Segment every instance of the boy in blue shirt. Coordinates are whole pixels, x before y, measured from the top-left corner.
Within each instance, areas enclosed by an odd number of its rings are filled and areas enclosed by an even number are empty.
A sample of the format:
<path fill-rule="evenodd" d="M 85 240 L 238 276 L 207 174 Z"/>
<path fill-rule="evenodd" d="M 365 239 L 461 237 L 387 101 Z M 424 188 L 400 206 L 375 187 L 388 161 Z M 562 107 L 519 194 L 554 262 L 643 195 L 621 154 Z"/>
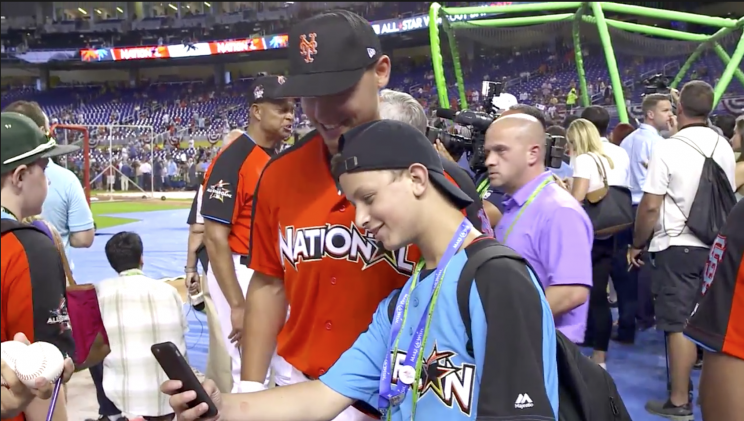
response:
<path fill-rule="evenodd" d="M 394 250 L 412 243 L 420 248 L 422 259 L 404 287 L 381 302 L 369 328 L 319 380 L 248 394 L 220 395 L 211 380 L 203 385 L 218 407 L 221 420 L 330 420 L 358 400 L 380 410 L 386 420 L 557 420 L 558 388 L 555 327 L 551 312 L 537 280 L 522 261 L 506 258 L 489 260 L 477 270 L 469 295 L 471 337 L 469 338 L 459 310 L 457 288 L 462 269 L 482 236 L 460 213 L 473 200 L 445 178 L 440 158 L 425 136 L 410 125 L 386 119 L 356 127 L 342 136 L 339 145 L 341 153 L 334 158 L 334 173 L 344 194 L 356 207 L 356 223 L 375 235 L 386 250 Z M 195 420 L 206 412 L 206 403 L 187 410 L 187 403 L 195 398 L 194 391 L 178 392 L 183 384 L 171 380 L 162 386 L 163 392 L 174 396 L 170 400 L 179 420 Z"/>

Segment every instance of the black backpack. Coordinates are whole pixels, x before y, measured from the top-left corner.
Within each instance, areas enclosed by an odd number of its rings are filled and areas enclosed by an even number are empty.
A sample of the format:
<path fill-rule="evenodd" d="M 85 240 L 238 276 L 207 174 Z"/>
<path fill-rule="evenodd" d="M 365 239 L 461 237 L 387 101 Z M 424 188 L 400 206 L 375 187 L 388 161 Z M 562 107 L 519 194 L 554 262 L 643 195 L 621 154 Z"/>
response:
<path fill-rule="evenodd" d="M 559 384 L 559 421 L 633 421 L 630 416 L 611 376 L 601 367 L 582 354 L 579 348 L 556 329 L 556 338 L 557 364 Z M 469 297 L 476 272 L 482 265 L 491 260 L 504 258 L 516 260 L 526 265 L 534 272 L 527 261 L 511 249 L 499 243 L 494 238 L 484 238 L 473 243 L 468 247 L 470 256 L 462 270 L 458 281 L 457 296 L 460 313 L 468 335 L 467 351 L 473 357 L 473 352 Z M 392 321 L 398 296 L 395 296 L 388 307 L 388 314 Z"/>
<path fill-rule="evenodd" d="M 719 136 L 710 156 L 706 156 L 693 142 L 685 138 L 676 136 L 672 138 L 676 138 L 692 148 L 704 157 L 704 161 L 697 190 L 686 221 L 686 225 L 693 234 L 706 245 L 712 245 L 725 222 L 728 215 L 735 205 L 737 201 L 736 197 L 728 178 L 724 171 L 713 158 L 716 149 L 721 137 Z"/>
<path fill-rule="evenodd" d="M 53 240 L 50 233 L 48 233 L 37 227 L 35 225 L 22 223 L 17 221 L 13 219 L 3 219 L 0 222 L 0 233 L 3 234 L 10 232 L 21 230 L 28 229 L 36 231 Z"/>

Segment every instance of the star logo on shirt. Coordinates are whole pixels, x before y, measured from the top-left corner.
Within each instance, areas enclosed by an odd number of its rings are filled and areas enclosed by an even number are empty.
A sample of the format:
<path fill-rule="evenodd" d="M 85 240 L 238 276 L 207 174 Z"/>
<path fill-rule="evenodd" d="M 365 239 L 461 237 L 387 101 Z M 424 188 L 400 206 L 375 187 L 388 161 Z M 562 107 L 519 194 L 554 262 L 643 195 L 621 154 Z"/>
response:
<path fill-rule="evenodd" d="M 214 199 L 224 203 L 224 199 L 232 199 L 232 192 L 229 187 L 230 187 L 230 183 L 223 180 L 219 180 L 218 182 L 208 187 L 206 191 L 210 200 Z"/>
<path fill-rule="evenodd" d="M 470 359 L 450 350 L 442 350 L 435 340 L 427 357 L 422 352 L 421 371 L 419 381 L 419 399 L 424 399 L 428 392 L 445 406 L 451 409 L 458 409 L 469 417 L 473 406 L 474 392 L 477 382 L 476 365 L 464 361 Z M 393 356 L 395 364 L 393 383 L 397 383 L 399 378 L 397 372 L 406 359 L 406 351 L 399 351 Z"/>
<path fill-rule="evenodd" d="M 444 399 L 444 390 L 442 382 L 444 378 L 459 371 L 459 368 L 453 366 L 450 360 L 456 353 L 449 351 L 439 352 L 436 343 L 435 343 L 429 356 L 424 360 L 421 375 L 421 395 L 425 394 L 428 390 L 432 390 L 440 399 Z"/>

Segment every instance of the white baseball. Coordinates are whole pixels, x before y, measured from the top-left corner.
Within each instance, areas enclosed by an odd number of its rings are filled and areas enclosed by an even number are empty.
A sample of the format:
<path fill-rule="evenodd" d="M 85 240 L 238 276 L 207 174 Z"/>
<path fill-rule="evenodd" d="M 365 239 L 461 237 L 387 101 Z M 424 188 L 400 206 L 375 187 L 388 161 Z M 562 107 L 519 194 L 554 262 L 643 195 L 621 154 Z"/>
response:
<path fill-rule="evenodd" d="M 43 342 L 35 342 L 27 347 L 22 355 L 18 356 L 15 363 L 15 369 L 17 377 L 28 387 L 35 388 L 35 380 L 39 378 L 44 378 L 50 382 L 55 382 L 62 374 L 64 370 L 64 357 L 57 347 L 49 343 Z"/>
<path fill-rule="evenodd" d="M 16 361 L 19 356 L 23 354 L 28 346 L 24 343 L 16 341 L 7 341 L 0 344 L 1 357 L 8 367 L 15 370 Z M 4 378 L 1 378 L 1 386 L 8 386 Z"/>

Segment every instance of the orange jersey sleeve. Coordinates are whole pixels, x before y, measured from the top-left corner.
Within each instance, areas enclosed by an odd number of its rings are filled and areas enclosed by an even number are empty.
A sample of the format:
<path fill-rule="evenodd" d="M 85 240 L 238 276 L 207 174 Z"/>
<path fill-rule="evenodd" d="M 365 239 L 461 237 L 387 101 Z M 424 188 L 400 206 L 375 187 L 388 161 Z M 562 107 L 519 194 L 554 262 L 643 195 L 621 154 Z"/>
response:
<path fill-rule="evenodd" d="M 247 135 L 243 135 L 218 154 L 208 171 L 205 178 L 204 191 L 201 211 L 203 218 L 231 226 L 231 230 L 228 240 L 230 247 L 233 252 L 244 256 L 249 254 L 249 242 L 251 223 L 253 196 L 259 177 L 270 158 L 269 153 L 254 143 Z"/>
<path fill-rule="evenodd" d="M 284 271 L 278 250 L 279 240 L 279 224 L 277 218 L 276 204 L 274 198 L 283 193 L 276 190 L 275 177 L 282 177 L 282 174 L 276 172 L 272 167 L 273 160 L 267 164 L 258 181 L 253 197 L 249 247 L 250 252 L 248 267 L 260 273 L 277 278 L 283 278 Z"/>

